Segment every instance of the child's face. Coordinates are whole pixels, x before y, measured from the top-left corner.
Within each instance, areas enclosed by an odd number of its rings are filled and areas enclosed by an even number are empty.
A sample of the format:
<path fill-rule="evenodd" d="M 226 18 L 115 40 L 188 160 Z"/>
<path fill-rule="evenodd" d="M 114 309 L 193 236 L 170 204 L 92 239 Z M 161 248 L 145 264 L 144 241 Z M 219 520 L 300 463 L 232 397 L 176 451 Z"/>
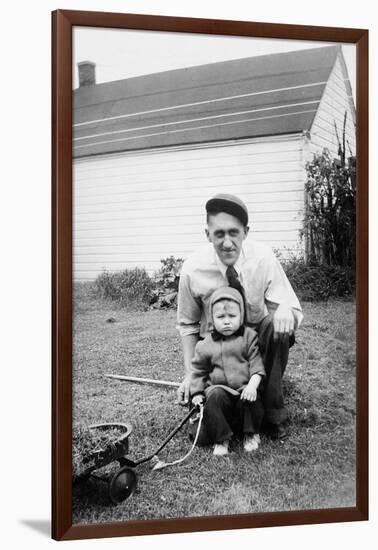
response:
<path fill-rule="evenodd" d="M 241 317 L 239 305 L 235 302 L 230 300 L 221 300 L 215 303 L 213 307 L 213 323 L 216 330 L 221 334 L 225 336 L 229 336 L 236 332 L 240 326 L 241 322 Z"/>

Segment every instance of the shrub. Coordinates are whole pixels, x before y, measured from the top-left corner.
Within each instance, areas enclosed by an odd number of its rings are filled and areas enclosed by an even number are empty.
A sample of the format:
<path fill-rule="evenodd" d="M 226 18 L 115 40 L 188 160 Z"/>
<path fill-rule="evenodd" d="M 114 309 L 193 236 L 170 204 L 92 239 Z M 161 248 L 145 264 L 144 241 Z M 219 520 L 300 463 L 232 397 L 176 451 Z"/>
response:
<path fill-rule="evenodd" d="M 112 272 L 105 271 L 98 276 L 94 284 L 94 288 L 96 295 L 104 299 L 108 299 L 119 302 L 122 306 L 140 308 L 146 308 L 150 302 L 153 292 L 154 284 L 152 279 L 144 268 L 137 268 L 127 269 L 116 272 Z"/>
<path fill-rule="evenodd" d="M 155 275 L 154 281 L 155 287 L 151 302 L 155 308 L 165 308 L 174 307 L 177 302 L 177 297 L 179 282 L 181 268 L 184 260 L 181 258 L 175 258 L 174 256 L 170 256 L 160 261 L 162 265 L 160 269 Z"/>
<path fill-rule="evenodd" d="M 303 234 L 306 238 L 308 247 L 307 254 L 309 262 L 324 265 L 355 266 L 355 240 L 356 222 L 355 218 L 356 200 L 356 160 L 351 151 L 348 160 L 346 154 L 346 138 L 345 134 L 346 120 L 346 113 L 345 111 L 342 140 L 340 141 L 335 124 L 336 135 L 339 145 L 338 158 L 333 158 L 328 149 L 323 149 L 322 154 L 314 154 L 313 160 L 306 165 L 307 176 L 306 187 L 306 207 L 303 228 Z"/>
<path fill-rule="evenodd" d="M 180 273 L 183 262 L 183 258 L 175 258 L 173 255 L 161 260 L 160 259 L 162 266 L 156 274 L 155 279 L 155 284 L 161 288 L 170 291 L 178 291 L 178 287 L 179 283 Z"/>
<path fill-rule="evenodd" d="M 338 158 L 333 158 L 329 150 L 325 149 L 319 154 L 314 154 L 313 160 L 306 165 L 307 176 L 306 187 L 306 206 L 303 227 L 299 235 L 306 240 L 306 260 L 292 257 L 280 259 L 284 269 L 295 290 L 301 299 L 311 301 L 326 300 L 330 297 L 343 297 L 353 295 L 355 287 L 355 235 L 356 179 L 356 161 L 349 146 L 350 155 L 347 160 L 346 146 L 349 145 L 346 139 L 346 127 L 347 113 L 345 113 L 341 140 L 335 123 L 335 129 L 338 146 Z"/>
<path fill-rule="evenodd" d="M 306 301 L 325 301 L 332 297 L 345 297 L 353 295 L 355 286 L 355 275 L 354 271 L 351 267 L 345 266 L 307 265 L 303 258 L 292 257 L 286 258 L 279 258 L 282 266 L 299 299 Z"/>

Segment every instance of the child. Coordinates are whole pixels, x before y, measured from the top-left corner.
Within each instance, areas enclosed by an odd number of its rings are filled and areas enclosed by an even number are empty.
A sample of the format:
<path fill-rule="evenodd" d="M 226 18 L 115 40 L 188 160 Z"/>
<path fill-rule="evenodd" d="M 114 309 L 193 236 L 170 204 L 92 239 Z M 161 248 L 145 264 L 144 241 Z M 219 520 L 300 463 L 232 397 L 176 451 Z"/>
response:
<path fill-rule="evenodd" d="M 210 301 L 210 315 L 214 329 L 206 338 L 197 343 L 192 363 L 190 390 L 193 405 L 197 405 L 206 399 L 202 426 L 198 441 L 200 445 L 214 444 L 214 455 L 223 456 L 228 454 L 229 441 L 234 432 L 242 431 L 244 438 L 244 451 L 251 452 L 258 448 L 260 441 L 259 431 L 264 413 L 258 390 L 260 382 L 265 373 L 263 363 L 259 351 L 257 333 L 252 329 L 244 325 L 244 306 L 243 299 L 239 291 L 230 287 L 222 287 L 213 292 Z"/>

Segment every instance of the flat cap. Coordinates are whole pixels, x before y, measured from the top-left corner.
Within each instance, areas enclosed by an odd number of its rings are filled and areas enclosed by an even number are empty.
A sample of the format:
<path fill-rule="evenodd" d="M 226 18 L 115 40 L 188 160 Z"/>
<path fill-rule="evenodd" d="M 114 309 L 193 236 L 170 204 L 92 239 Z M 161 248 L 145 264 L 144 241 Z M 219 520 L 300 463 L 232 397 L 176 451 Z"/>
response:
<path fill-rule="evenodd" d="M 217 194 L 212 198 L 207 201 L 206 206 L 206 210 L 208 213 L 213 211 L 220 212 L 224 212 L 233 216 L 239 219 L 243 225 L 248 226 L 248 211 L 246 206 L 242 200 L 234 195 L 228 194 Z"/>

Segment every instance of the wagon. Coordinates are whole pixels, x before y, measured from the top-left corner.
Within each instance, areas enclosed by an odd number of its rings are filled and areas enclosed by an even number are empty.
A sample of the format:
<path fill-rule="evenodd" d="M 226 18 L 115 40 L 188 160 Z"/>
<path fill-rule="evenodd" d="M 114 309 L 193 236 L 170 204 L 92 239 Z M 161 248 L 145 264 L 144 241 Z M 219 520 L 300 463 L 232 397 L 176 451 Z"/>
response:
<path fill-rule="evenodd" d="M 84 482 L 91 477 L 101 480 L 108 483 L 108 490 L 110 499 L 113 503 L 118 504 L 132 495 L 136 489 L 137 479 L 135 472 L 131 467 L 134 463 L 126 458 L 129 450 L 129 437 L 133 429 L 131 424 L 127 423 L 103 423 L 87 426 L 91 430 L 107 430 L 116 428 L 122 433 L 119 437 L 102 449 L 88 456 L 87 461 L 91 466 L 85 468 L 75 479 L 75 483 Z M 119 467 L 111 477 L 109 478 L 95 472 L 114 462 L 119 462 Z"/>
<path fill-rule="evenodd" d="M 85 461 L 90 465 L 78 474 L 74 482 L 84 482 L 92 477 L 108 483 L 108 491 L 110 499 L 114 504 L 118 504 L 130 497 L 135 491 L 137 484 L 137 477 L 135 469 L 140 464 L 145 463 L 154 459 L 155 463 L 154 469 L 160 469 L 166 466 L 176 464 L 183 461 L 191 453 L 188 453 L 185 457 L 170 464 L 165 463 L 159 460 L 157 455 L 193 415 L 199 411 L 199 407 L 193 407 L 173 430 L 169 434 L 160 446 L 153 452 L 147 456 L 137 460 L 133 460 L 127 457 L 129 450 L 129 437 L 133 429 L 131 424 L 127 423 L 105 423 L 88 426 L 89 430 L 106 430 L 115 428 L 123 432 L 120 436 L 109 444 L 103 449 L 97 451 L 88 457 Z M 94 472 L 114 462 L 119 462 L 119 467 L 110 478 L 98 474 Z M 192 445 L 195 446 L 197 437 Z"/>

